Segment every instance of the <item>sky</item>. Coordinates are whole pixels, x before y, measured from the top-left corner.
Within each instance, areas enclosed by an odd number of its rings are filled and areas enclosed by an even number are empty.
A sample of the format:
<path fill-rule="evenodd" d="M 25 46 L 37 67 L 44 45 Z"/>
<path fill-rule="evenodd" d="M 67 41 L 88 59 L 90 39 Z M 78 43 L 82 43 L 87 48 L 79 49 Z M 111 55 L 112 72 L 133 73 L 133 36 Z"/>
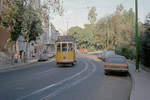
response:
<path fill-rule="evenodd" d="M 93 7 L 94 6 L 96 7 L 96 11 L 98 15 L 97 18 L 97 19 L 101 19 L 99 18 L 112 14 L 115 10 L 118 4 L 123 4 L 124 8 L 126 9 L 133 8 L 135 11 L 135 0 L 64 0 L 63 5 L 64 11 L 64 15 L 62 16 L 56 15 L 52 20 L 52 22 L 58 31 L 59 30 L 60 32 L 64 32 L 68 29 L 73 26 L 78 26 L 82 27 L 85 25 L 83 24 L 89 23 L 88 20 L 88 16 L 89 8 Z M 145 17 L 150 11 L 150 0 L 138 0 L 138 4 L 139 8 L 138 7 L 139 13 L 139 20 L 143 22 L 144 22 Z"/>

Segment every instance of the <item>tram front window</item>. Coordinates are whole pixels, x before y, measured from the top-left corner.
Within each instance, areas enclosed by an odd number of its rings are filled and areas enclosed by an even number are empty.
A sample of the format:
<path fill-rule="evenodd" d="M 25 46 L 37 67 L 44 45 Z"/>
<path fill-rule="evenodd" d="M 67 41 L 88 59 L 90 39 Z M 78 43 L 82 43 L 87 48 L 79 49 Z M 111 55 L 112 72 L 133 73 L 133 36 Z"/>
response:
<path fill-rule="evenodd" d="M 69 43 L 68 46 L 68 51 L 73 51 L 73 47 L 72 43 Z"/>
<path fill-rule="evenodd" d="M 60 44 L 57 44 L 57 52 L 60 52 L 61 51 L 61 47 Z"/>
<path fill-rule="evenodd" d="M 62 45 L 62 52 L 67 52 L 67 45 L 68 44 L 64 43 Z"/>

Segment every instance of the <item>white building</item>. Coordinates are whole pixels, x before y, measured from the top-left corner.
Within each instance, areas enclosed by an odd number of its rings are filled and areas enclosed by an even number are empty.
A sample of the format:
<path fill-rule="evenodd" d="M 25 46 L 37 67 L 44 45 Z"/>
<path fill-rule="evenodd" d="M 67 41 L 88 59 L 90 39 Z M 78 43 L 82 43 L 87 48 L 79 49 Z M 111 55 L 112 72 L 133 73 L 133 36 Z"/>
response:
<path fill-rule="evenodd" d="M 48 45 L 48 49 L 49 51 L 54 53 L 55 51 L 56 53 L 55 43 L 57 39 L 58 36 L 60 36 L 59 30 L 58 32 L 55 27 L 51 22 L 50 27 L 50 40 Z"/>
<path fill-rule="evenodd" d="M 27 55 L 27 58 L 30 59 L 32 59 L 34 55 L 35 56 L 38 57 L 39 53 L 38 50 L 36 51 L 37 48 L 34 48 L 37 46 L 35 42 L 32 42 L 27 45 L 27 41 L 26 43 L 25 40 L 23 36 L 19 36 L 18 40 L 17 41 L 17 45 L 16 49 L 17 51 L 16 50 L 17 54 L 19 54 L 23 60 L 24 58 L 24 53 L 28 54 Z M 27 52 L 26 50 L 27 48 Z"/>

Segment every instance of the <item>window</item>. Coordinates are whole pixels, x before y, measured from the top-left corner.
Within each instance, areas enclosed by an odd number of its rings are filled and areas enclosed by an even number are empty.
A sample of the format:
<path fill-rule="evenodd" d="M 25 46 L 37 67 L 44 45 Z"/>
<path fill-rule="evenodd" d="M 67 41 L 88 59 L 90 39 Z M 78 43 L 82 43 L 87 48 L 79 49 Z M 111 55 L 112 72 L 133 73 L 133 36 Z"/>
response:
<path fill-rule="evenodd" d="M 57 52 L 60 52 L 61 50 L 61 46 L 59 42 L 57 45 Z"/>
<path fill-rule="evenodd" d="M 107 59 L 107 62 L 114 63 L 125 63 L 126 59 L 125 61 L 125 58 L 121 57 L 111 57 Z"/>
<path fill-rule="evenodd" d="M 67 52 L 67 43 L 62 43 L 62 52 Z"/>
<path fill-rule="evenodd" d="M 68 51 L 73 51 L 73 47 L 72 43 L 68 43 Z"/>

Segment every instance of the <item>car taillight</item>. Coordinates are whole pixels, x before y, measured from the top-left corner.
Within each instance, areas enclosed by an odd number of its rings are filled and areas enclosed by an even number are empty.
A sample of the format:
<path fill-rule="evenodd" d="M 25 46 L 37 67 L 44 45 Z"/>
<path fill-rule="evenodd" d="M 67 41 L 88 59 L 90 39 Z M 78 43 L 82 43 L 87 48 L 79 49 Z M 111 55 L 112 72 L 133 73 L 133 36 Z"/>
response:
<path fill-rule="evenodd" d="M 105 69 L 106 68 L 112 67 L 109 65 L 104 65 Z"/>

